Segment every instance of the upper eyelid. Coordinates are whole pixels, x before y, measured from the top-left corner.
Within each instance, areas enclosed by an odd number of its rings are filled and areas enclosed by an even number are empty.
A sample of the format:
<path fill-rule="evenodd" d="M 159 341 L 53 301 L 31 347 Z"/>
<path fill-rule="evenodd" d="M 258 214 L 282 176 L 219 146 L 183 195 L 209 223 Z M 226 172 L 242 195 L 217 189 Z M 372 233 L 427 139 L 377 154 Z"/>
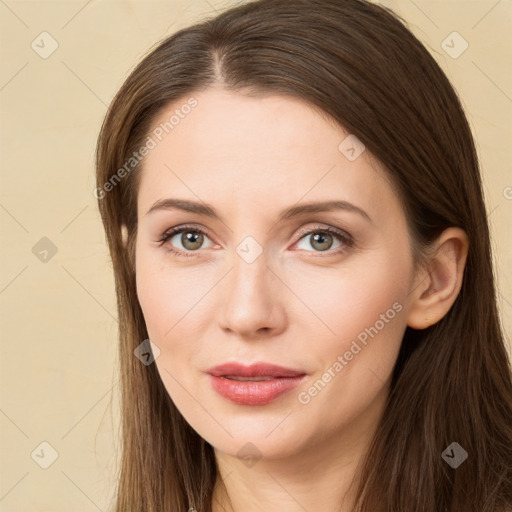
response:
<path fill-rule="evenodd" d="M 332 226 L 323 227 L 318 225 L 308 228 L 300 229 L 296 237 L 294 237 L 294 241 L 298 241 L 306 235 L 308 235 L 314 232 L 319 231 L 317 232 L 325 231 L 331 234 L 336 235 L 343 239 L 353 240 L 353 237 L 347 232 L 339 228 L 336 228 Z"/>

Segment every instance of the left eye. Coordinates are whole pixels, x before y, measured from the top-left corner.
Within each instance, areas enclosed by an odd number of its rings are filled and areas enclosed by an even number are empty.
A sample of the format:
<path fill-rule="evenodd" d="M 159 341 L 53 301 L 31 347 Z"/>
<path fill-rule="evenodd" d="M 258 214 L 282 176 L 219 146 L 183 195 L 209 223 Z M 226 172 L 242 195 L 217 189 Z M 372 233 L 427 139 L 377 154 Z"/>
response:
<path fill-rule="evenodd" d="M 302 235 L 298 242 L 299 244 L 303 242 L 316 250 L 313 252 L 325 252 L 333 249 L 337 249 L 345 245 L 350 247 L 351 242 L 348 237 L 340 233 L 324 228 L 325 229 L 318 229 L 310 231 Z M 298 245 L 298 249 L 310 250 L 306 247 L 301 247 Z M 338 245 L 335 244 L 337 240 Z"/>

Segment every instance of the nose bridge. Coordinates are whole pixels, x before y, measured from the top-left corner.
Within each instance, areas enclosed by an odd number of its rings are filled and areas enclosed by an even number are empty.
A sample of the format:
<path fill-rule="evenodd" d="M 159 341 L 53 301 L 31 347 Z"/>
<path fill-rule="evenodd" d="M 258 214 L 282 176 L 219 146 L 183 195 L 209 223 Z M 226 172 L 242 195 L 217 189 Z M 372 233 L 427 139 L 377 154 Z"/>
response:
<path fill-rule="evenodd" d="M 221 308 L 222 313 L 220 320 L 222 327 L 237 333 L 241 336 L 249 336 L 264 328 L 266 330 L 275 330 L 284 323 L 284 312 L 279 301 L 282 294 L 276 288 L 277 284 L 272 272 L 268 267 L 268 255 L 259 244 L 247 237 L 239 245 L 233 254 L 232 269 L 226 281 L 225 301 Z"/>
<path fill-rule="evenodd" d="M 233 256 L 233 267 L 229 282 L 229 300 L 233 299 L 238 305 L 251 304 L 255 307 L 261 306 L 268 303 L 270 288 L 269 277 L 268 260 L 267 253 L 263 252 L 255 257 L 253 251 L 255 249 L 250 247 L 247 252 L 242 252 L 244 245 L 243 243 L 237 248 L 237 252 Z"/>

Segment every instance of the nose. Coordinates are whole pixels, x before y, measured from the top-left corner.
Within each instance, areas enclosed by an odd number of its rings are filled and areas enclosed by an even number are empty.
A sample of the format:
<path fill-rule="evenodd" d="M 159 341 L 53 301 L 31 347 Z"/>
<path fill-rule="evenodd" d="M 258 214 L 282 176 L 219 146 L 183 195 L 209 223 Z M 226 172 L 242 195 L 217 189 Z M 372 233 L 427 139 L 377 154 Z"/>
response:
<path fill-rule="evenodd" d="M 283 301 L 286 300 L 284 287 L 282 283 L 276 276 L 273 270 L 269 268 L 265 252 L 254 261 L 249 263 L 235 253 L 233 261 L 233 267 L 224 280 L 223 284 L 225 293 L 221 294 L 224 300 L 219 309 L 219 326 L 225 331 L 243 339 L 258 339 L 271 337 L 280 334 L 286 327 L 287 319 Z"/>

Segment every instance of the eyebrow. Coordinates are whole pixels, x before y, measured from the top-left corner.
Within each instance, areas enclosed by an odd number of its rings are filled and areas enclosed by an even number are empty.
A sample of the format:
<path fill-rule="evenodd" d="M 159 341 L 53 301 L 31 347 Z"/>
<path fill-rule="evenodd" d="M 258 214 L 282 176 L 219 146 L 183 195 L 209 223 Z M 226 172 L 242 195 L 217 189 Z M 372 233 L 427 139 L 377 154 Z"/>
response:
<path fill-rule="evenodd" d="M 371 223 L 373 222 L 368 213 L 359 207 L 349 202 L 342 200 L 328 200 L 330 201 L 311 202 L 289 207 L 282 211 L 279 216 L 279 221 L 287 220 L 291 218 L 306 214 L 327 212 L 339 210 L 344 210 L 357 213 Z M 206 203 L 182 199 L 167 198 L 156 201 L 147 212 L 146 216 L 155 211 L 175 209 L 193 213 L 205 216 L 222 221 L 221 216 L 214 207 Z"/>

